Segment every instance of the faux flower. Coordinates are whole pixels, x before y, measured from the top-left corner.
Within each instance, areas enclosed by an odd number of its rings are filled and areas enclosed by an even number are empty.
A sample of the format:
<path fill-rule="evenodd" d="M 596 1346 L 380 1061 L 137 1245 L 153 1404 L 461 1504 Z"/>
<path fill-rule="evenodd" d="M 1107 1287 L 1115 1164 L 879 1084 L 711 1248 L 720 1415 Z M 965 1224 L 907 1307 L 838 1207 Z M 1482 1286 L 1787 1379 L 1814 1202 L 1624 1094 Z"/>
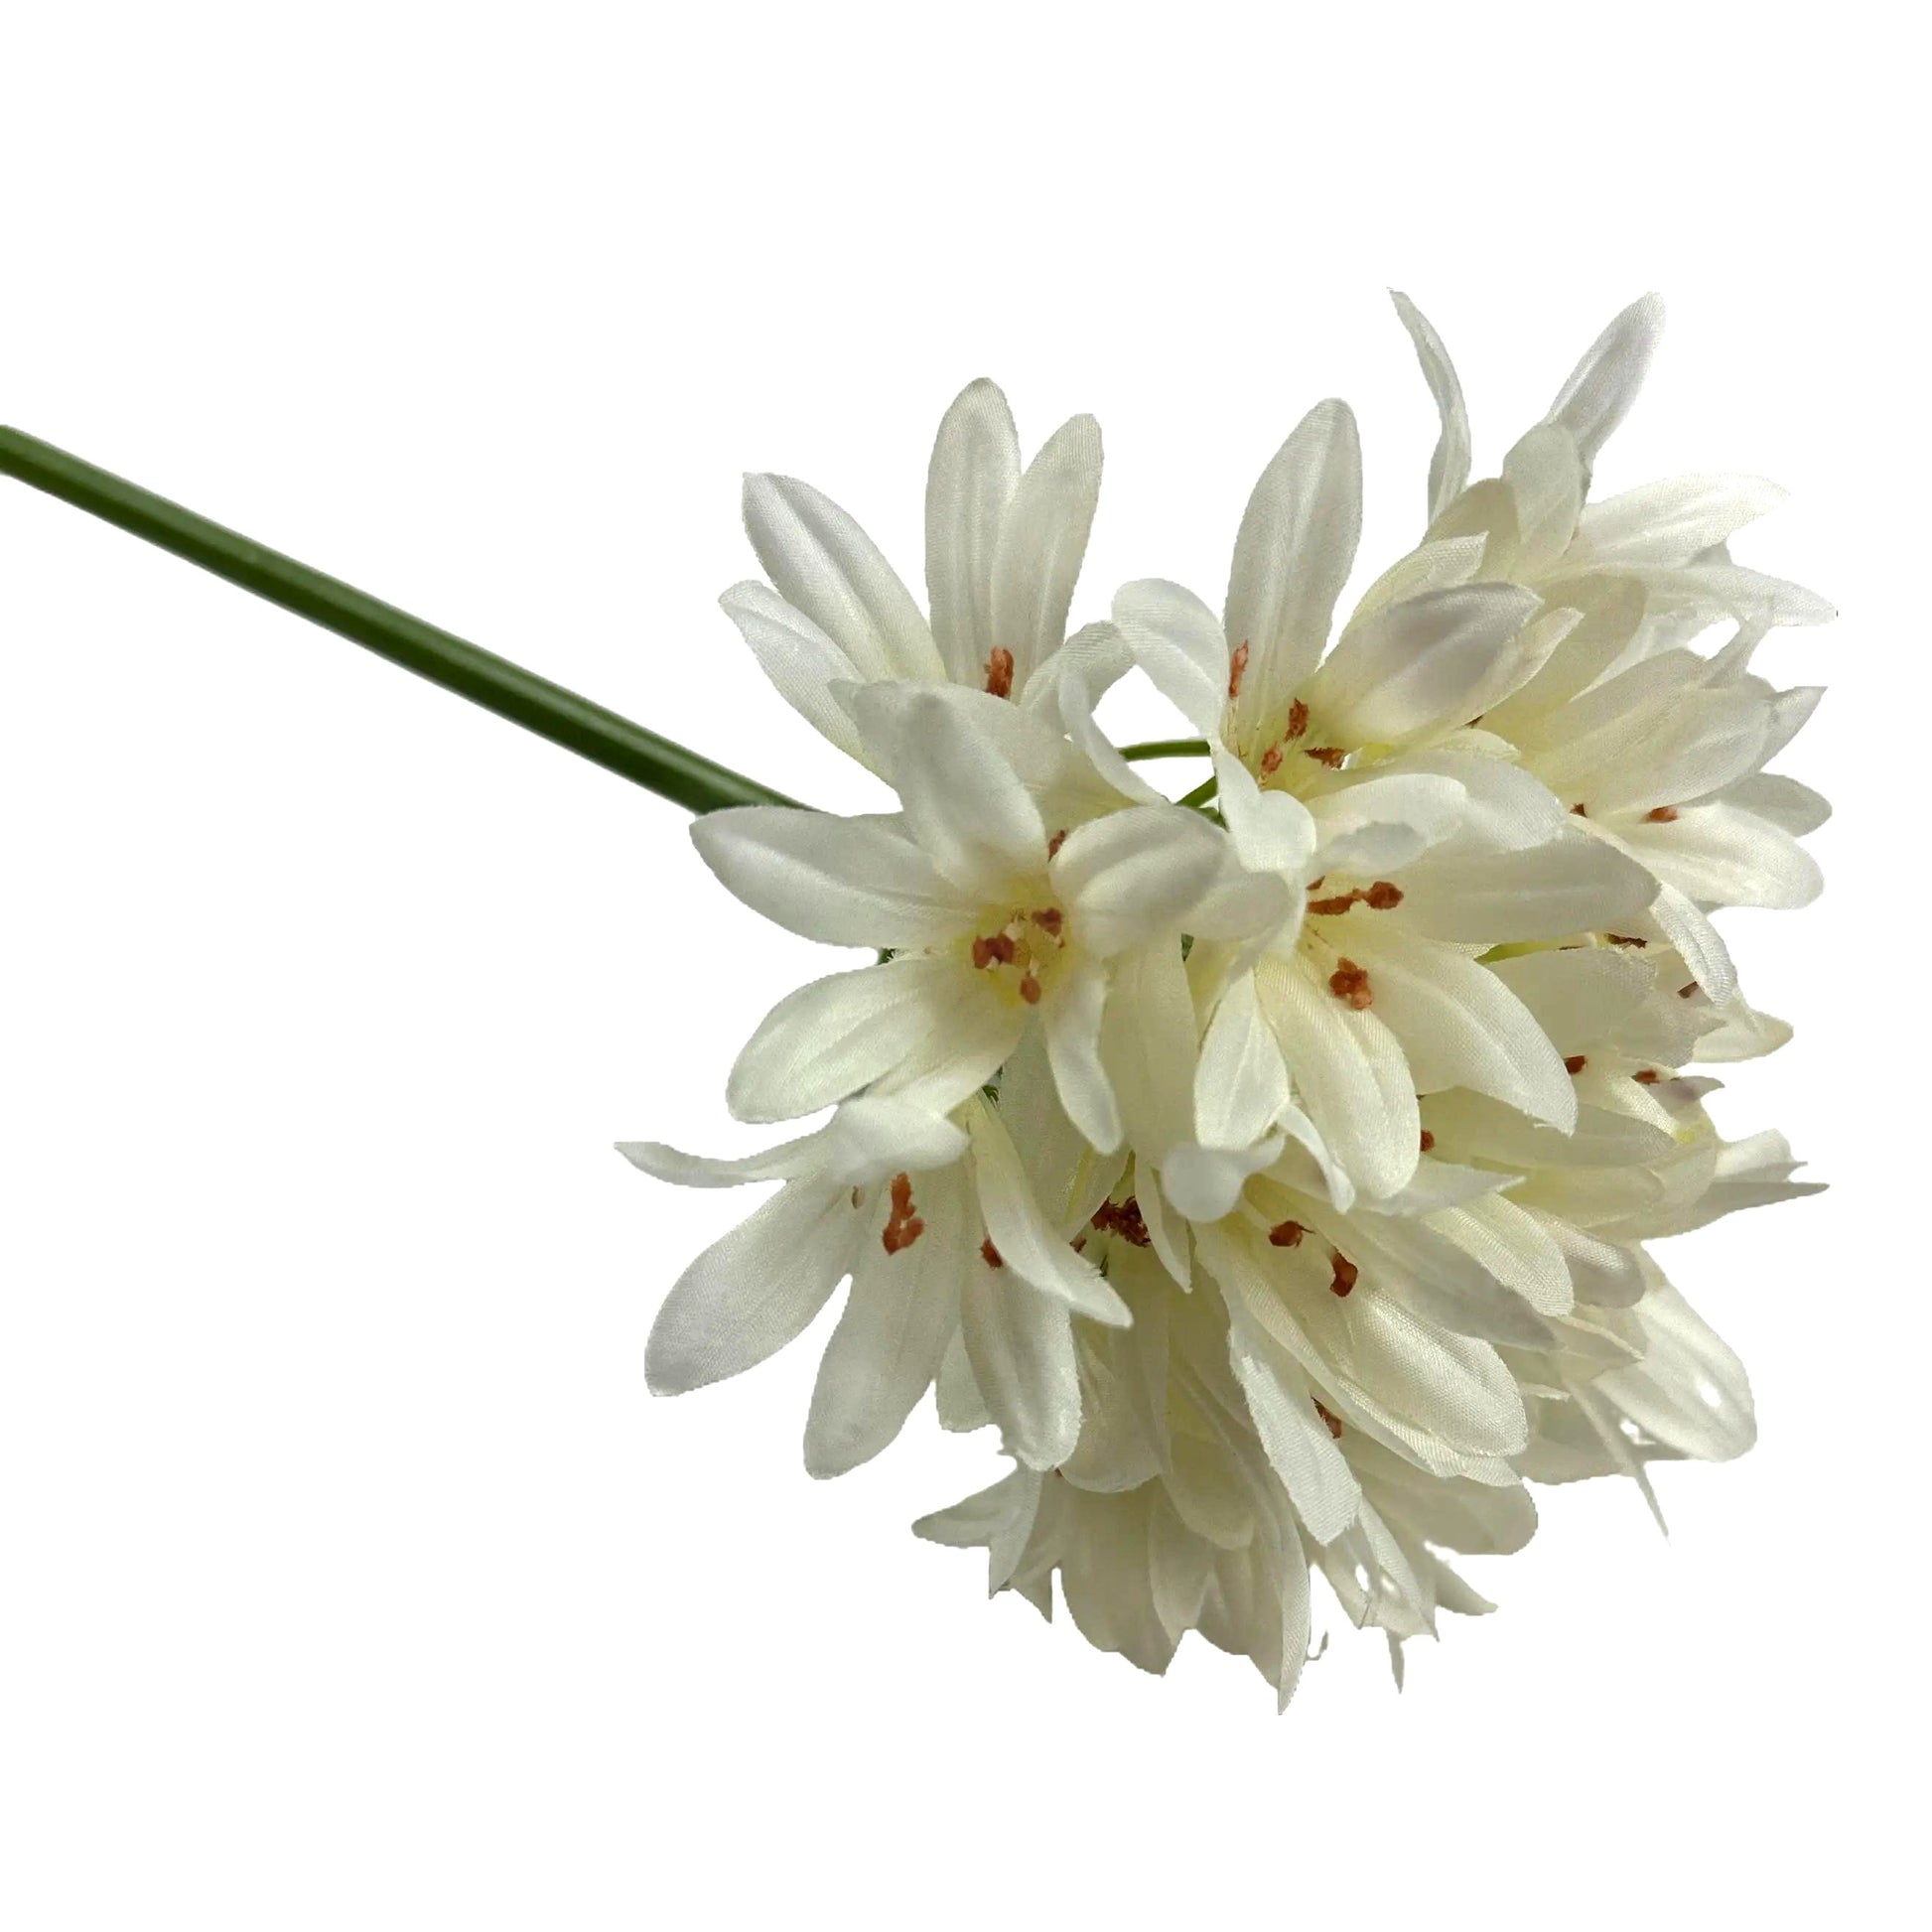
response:
<path fill-rule="evenodd" d="M 1769 1052 L 1790 1031 L 1747 1006 L 1711 915 L 1727 905 L 1798 906 L 1819 885 L 1798 839 L 1826 814 L 1816 793 L 1767 770 L 1817 697 L 1772 689 L 1748 665 L 1766 628 L 1828 615 L 1810 594 L 1732 562 L 1724 543 L 1776 494 L 1749 479 L 1686 479 L 1591 502 L 1591 470 L 1654 351 L 1661 311 L 1647 298 L 1616 319 L 1492 478 L 1473 483 L 1462 392 L 1434 329 L 1397 297 L 1442 415 L 1425 535 L 1335 620 L 1360 533 L 1360 449 L 1345 404 L 1312 409 L 1263 472 L 1242 521 L 1220 613 L 1168 581 L 1130 582 L 1104 621 L 1066 634 L 1099 480 L 1098 431 L 1077 417 L 1025 470 L 1000 392 L 971 384 L 943 421 L 927 486 L 928 620 L 851 519 L 801 483 L 753 478 L 746 522 L 772 586 L 739 585 L 725 602 L 768 675 L 805 716 L 893 787 L 897 809 L 850 819 L 763 805 L 701 817 L 698 851 L 740 899 L 799 935 L 878 956 L 791 993 L 756 1028 L 727 1084 L 740 1120 L 830 1119 L 763 1154 L 728 1163 L 629 1145 L 638 1167 L 689 1185 L 778 1182 L 777 1192 L 691 1264 L 660 1312 L 647 1355 L 651 1387 L 675 1393 L 750 1367 L 800 1333 L 850 1277 L 804 1425 L 806 1466 L 831 1476 L 883 1450 L 929 1389 L 946 1430 L 994 1430 L 1011 1471 L 916 1527 L 929 1540 L 988 1549 L 992 1584 L 1051 1613 L 1056 1586 L 1088 1640 L 1161 1672 L 1190 1629 L 1254 1662 L 1286 1704 L 1315 1646 L 1319 1594 L 1392 1649 L 1490 1606 L 1450 1561 L 1519 1551 L 1537 1523 L 1527 1484 L 1627 1475 L 1655 1508 L 1651 1462 L 1738 1454 L 1755 1430 L 1743 1368 L 1671 1284 L 1649 1245 L 1728 1213 L 1813 1191 L 1775 1132 L 1725 1142 L 1696 1064 Z M 1214 780 L 1172 804 L 1145 777 L 1096 722 L 1098 696 L 1138 668 L 1193 728 Z"/>

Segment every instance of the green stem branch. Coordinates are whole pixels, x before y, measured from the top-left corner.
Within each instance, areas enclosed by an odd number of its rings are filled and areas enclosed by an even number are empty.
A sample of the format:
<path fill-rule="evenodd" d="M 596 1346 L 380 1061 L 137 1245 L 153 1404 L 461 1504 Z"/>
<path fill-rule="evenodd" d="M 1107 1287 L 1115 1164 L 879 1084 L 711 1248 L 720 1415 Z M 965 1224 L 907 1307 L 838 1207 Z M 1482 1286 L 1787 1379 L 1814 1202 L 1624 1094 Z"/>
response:
<path fill-rule="evenodd" d="M 480 647 L 20 431 L 0 427 L 0 472 L 160 546 L 630 780 L 699 814 L 741 804 L 796 805 L 795 801 Z"/>
<path fill-rule="evenodd" d="M 1121 756 L 1130 761 L 1173 758 L 1208 756 L 1208 747 L 1203 739 L 1191 738 L 1142 742 L 1122 748 Z"/>

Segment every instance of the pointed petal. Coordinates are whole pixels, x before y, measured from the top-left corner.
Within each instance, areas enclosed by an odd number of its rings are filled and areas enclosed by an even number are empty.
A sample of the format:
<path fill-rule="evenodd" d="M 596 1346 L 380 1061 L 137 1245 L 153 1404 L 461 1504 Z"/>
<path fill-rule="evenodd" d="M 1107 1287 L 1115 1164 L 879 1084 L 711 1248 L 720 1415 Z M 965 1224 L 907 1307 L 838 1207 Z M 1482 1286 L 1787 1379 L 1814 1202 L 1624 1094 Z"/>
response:
<path fill-rule="evenodd" d="M 905 588 L 864 531 L 842 508 L 801 481 L 772 475 L 748 476 L 744 490 L 744 523 L 761 565 L 783 599 L 809 619 L 844 650 L 863 678 L 941 678 L 945 672 L 927 624 Z"/>
<path fill-rule="evenodd" d="M 1173 929 L 1215 881 L 1221 864 L 1223 834 L 1204 817 L 1176 805 L 1129 807 L 1074 829 L 1050 864 L 1050 878 L 1071 918 L 1074 943 L 1104 959 Z"/>
<path fill-rule="evenodd" d="M 941 874 L 962 893 L 981 900 L 996 900 L 1010 891 L 1016 879 L 1038 876 L 1046 864 L 1046 835 L 1036 803 L 993 738 L 972 713 L 936 694 L 912 693 L 903 709 L 902 731 L 916 755 L 900 758 L 894 778 L 900 795 L 907 828 Z"/>
<path fill-rule="evenodd" d="M 1434 522 L 1466 485 L 1471 460 L 1470 430 L 1462 390 L 1447 350 L 1436 331 L 1405 293 L 1391 291 L 1396 310 L 1413 343 L 1421 368 L 1439 409 L 1440 430 L 1429 473 L 1429 522 Z"/>
<path fill-rule="evenodd" d="M 1654 894 L 1654 883 L 1643 869 L 1604 841 L 1568 830 L 1563 837 L 1525 851 L 1448 858 L 1431 855 L 1403 879 L 1402 922 L 1406 930 L 1426 937 L 1476 944 L 1563 938 L 1582 932 L 1619 929 L 1618 921 L 1639 914 Z"/>
<path fill-rule="evenodd" d="M 1578 1097 L 1563 1060 L 1529 1011 L 1499 978 L 1448 946 L 1413 939 L 1388 926 L 1377 927 L 1371 914 L 1346 942 L 1369 972 L 1374 991 L 1374 1012 L 1402 1044 L 1416 1091 L 1431 1092 L 1458 1086 L 1490 1095 L 1564 1131 L 1575 1125 Z"/>
<path fill-rule="evenodd" d="M 1055 988 L 1041 1015 L 1048 1054 L 1059 1098 L 1069 1118 L 1096 1151 L 1110 1154 L 1122 1144 L 1123 1128 L 1113 1090 L 1102 1063 L 1100 1043 L 1108 981 L 1104 966 L 1098 960 L 1084 960 Z"/>
<path fill-rule="evenodd" d="M 1235 978 L 1218 1004 L 1204 1039 L 1194 1081 L 1194 1126 L 1197 1139 L 1207 1148 L 1244 1150 L 1265 1139 L 1291 1098 L 1288 1071 L 1273 1033 L 1262 1014 L 1252 973 Z"/>
<path fill-rule="evenodd" d="M 1517 668 L 1525 679 L 1535 667 L 1516 646 L 1519 633 L 1540 606 L 1535 593 L 1511 584 L 1478 584 L 1428 593 L 1393 606 L 1345 631 L 1309 688 L 1309 702 L 1347 743 L 1395 743 L 1430 729 L 1459 725 L 1508 691 Z"/>
<path fill-rule="evenodd" d="M 948 1021 L 950 1012 L 971 989 L 962 985 L 956 961 L 911 956 L 815 981 L 787 996 L 765 1016 L 732 1067 L 726 1099 L 736 1119 L 763 1122 L 795 1119 L 845 1098 L 883 1076 Z"/>
<path fill-rule="evenodd" d="M 913 1204 L 925 1227 L 909 1245 L 890 1254 L 868 1238 L 856 1262 L 848 1300 L 822 1357 L 806 1426 L 804 1449 L 807 1471 L 817 1478 L 841 1474 L 869 1460 L 891 1443 L 935 1377 L 957 1319 L 959 1283 L 971 1257 L 963 1176 L 951 1173 L 920 1176 Z"/>
<path fill-rule="evenodd" d="M 1085 552 L 1100 487 L 1102 453 L 1100 427 L 1092 416 L 1074 416 L 1050 438 L 1022 477 L 1005 512 L 994 569 L 994 641 L 1014 652 L 1017 690 L 1059 647 L 1065 635 L 1068 609 Z"/>
<path fill-rule="evenodd" d="M 1593 465 L 1598 451 L 1629 411 L 1644 378 L 1662 333 L 1664 310 L 1660 297 L 1649 293 L 1618 314 L 1588 349 L 1553 401 L 1548 419 L 1568 429 L 1587 465 Z"/>
<path fill-rule="evenodd" d="M 1269 957 L 1259 963 L 1254 971 L 1261 1001 L 1303 1104 L 1334 1157 L 1366 1194 L 1374 1198 L 1394 1193 L 1410 1179 L 1418 1159 L 1420 1120 L 1405 1057 L 1392 1033 L 1370 1012 L 1357 1012 L 1314 984 L 1303 962 Z"/>
<path fill-rule="evenodd" d="M 850 716 L 831 691 L 836 682 L 858 678 L 859 672 L 845 651 L 808 619 L 762 583 L 749 581 L 733 586 L 719 600 L 777 692 L 829 741 L 855 759 L 862 758 L 857 731 Z"/>
<path fill-rule="evenodd" d="M 1100 1274 L 1044 1219 L 1011 1137 L 993 1107 L 978 1103 L 967 1111 L 979 1206 L 989 1236 L 1007 1274 L 1067 1309 L 1111 1326 L 1125 1326 L 1131 1318 L 1126 1305 Z"/>
<path fill-rule="evenodd" d="M 1078 1439 L 1081 1404 L 1069 1310 L 1020 1280 L 1011 1268 L 969 1264 L 962 1287 L 961 1324 L 969 1360 L 989 1410 L 1002 1429 L 1006 1451 L 1032 1469 L 1049 1470 L 1072 1453 Z"/>
<path fill-rule="evenodd" d="M 1315 666 L 1327 636 L 1335 604 L 1352 566 L 1361 517 L 1361 463 L 1356 421 L 1345 403 L 1330 398 L 1309 412 L 1264 471 L 1249 501 L 1237 537 L 1225 609 L 1224 634 L 1231 650 L 1246 642 L 1251 653 L 1240 701 L 1241 716 L 1264 718 L 1284 708 Z"/>
<path fill-rule="evenodd" d="M 1230 1303 L 1229 1358 L 1267 1456 L 1301 1518 L 1318 1544 L 1329 1544 L 1355 1521 L 1363 1499 L 1360 1485 L 1335 1440 L 1315 1410 L 1306 1376 L 1297 1362 L 1269 1338 L 1238 1299 Z"/>
<path fill-rule="evenodd" d="M 1713 475 L 1665 479 L 1588 505 L 1581 518 L 1576 546 L 1567 564 L 1580 570 L 1618 565 L 1671 567 L 1687 565 L 1783 501 L 1786 492 L 1776 484 L 1755 477 Z"/>
<path fill-rule="evenodd" d="M 1627 848 L 1659 878 L 1703 904 L 1794 908 L 1810 903 L 1824 888 L 1819 865 L 1788 832 L 1734 805 L 1719 802 L 1681 810 L 1674 822 L 1652 826 L 1643 822 L 1624 829 Z"/>
<path fill-rule="evenodd" d="M 1318 838 L 1311 867 L 1320 873 L 1345 872 L 1374 876 L 1408 866 L 1453 833 L 1467 806 L 1467 793 L 1458 779 L 1430 772 L 1403 771 L 1348 784 L 1309 801 Z"/>
<path fill-rule="evenodd" d="M 997 385 L 983 377 L 969 384 L 950 406 L 940 424 L 928 472 L 925 506 L 926 578 L 933 635 L 951 678 L 961 684 L 982 685 L 995 642 L 993 608 L 994 562 L 1006 509 L 1021 477 L 1020 449 L 1008 401 Z"/>
<path fill-rule="evenodd" d="M 1513 575 L 1533 581 L 1548 572 L 1565 554 L 1578 528 L 1587 481 L 1586 466 L 1567 428 L 1548 422 L 1529 431 L 1505 456 L 1502 474 L 1510 487 L 1516 508 L 1517 548 L 1511 567 Z"/>
<path fill-rule="evenodd" d="M 1529 1011 L 1557 1051 L 1565 1056 L 1589 1049 L 1611 1035 L 1651 994 L 1655 972 L 1644 961 L 1607 948 L 1546 950 L 1500 961 L 1488 968 Z"/>
<path fill-rule="evenodd" d="M 753 909 L 801 936 L 833 944 L 901 947 L 935 943 L 957 934 L 970 916 L 956 890 L 907 836 L 898 817 L 842 818 L 801 809 L 758 806 L 715 811 L 694 821 L 690 834 L 702 858 L 727 889 Z"/>
<path fill-rule="evenodd" d="M 1151 578 L 1130 583 L 1116 593 L 1111 617 L 1141 668 L 1155 685 L 1196 729 L 1212 739 L 1218 737 L 1230 678 L 1230 647 L 1220 622 L 1200 600 L 1178 584 Z"/>
<path fill-rule="evenodd" d="M 850 1264 L 854 1220 L 842 1190 L 830 1194 L 814 1181 L 793 1181 L 695 1259 L 679 1278 L 656 1316 L 646 1351 L 646 1380 L 653 1394 L 678 1394 L 733 1376 L 763 1360 L 799 1333 L 819 1311 Z"/>

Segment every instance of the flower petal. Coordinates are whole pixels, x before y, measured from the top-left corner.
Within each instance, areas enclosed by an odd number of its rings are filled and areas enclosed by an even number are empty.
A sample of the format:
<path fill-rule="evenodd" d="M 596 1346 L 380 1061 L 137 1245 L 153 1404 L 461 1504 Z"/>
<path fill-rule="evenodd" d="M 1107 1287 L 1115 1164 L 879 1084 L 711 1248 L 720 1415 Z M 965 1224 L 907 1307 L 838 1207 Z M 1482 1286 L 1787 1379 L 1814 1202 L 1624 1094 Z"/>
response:
<path fill-rule="evenodd" d="M 991 1413 L 1002 1429 L 1005 1451 L 1030 1468 L 1047 1470 L 1066 1459 L 1077 1444 L 1082 1409 L 1069 1310 L 1020 1280 L 1013 1269 L 968 1263 L 961 1292 L 961 1325 L 972 1370 Z"/>
<path fill-rule="evenodd" d="M 1392 1033 L 1370 1012 L 1355 1011 L 1313 982 L 1305 963 L 1268 956 L 1257 964 L 1254 975 L 1262 1004 L 1303 1104 L 1336 1161 L 1371 1198 L 1393 1194 L 1409 1180 L 1419 1157 L 1420 1119 L 1405 1057 Z"/>
<path fill-rule="evenodd" d="M 1416 1091 L 1426 1093 L 1458 1086 L 1485 1093 L 1565 1131 L 1576 1124 L 1577 1095 L 1563 1060 L 1531 1014 L 1501 979 L 1448 946 L 1414 939 L 1391 927 L 1376 925 L 1371 915 L 1347 941 L 1353 955 L 1368 969 L 1374 990 L 1374 1012 L 1402 1044 Z"/>
<path fill-rule="evenodd" d="M 646 1352 L 646 1381 L 653 1394 L 678 1394 L 733 1376 L 763 1360 L 803 1330 L 824 1304 L 850 1265 L 855 1222 L 842 1189 L 830 1193 L 814 1180 L 792 1181 L 690 1263 L 669 1294 L 653 1324 Z"/>
<path fill-rule="evenodd" d="M 1223 858 L 1222 833 L 1205 818 L 1179 806 L 1132 806 L 1074 829 L 1051 862 L 1049 876 L 1071 918 L 1074 943 L 1104 959 L 1173 929 L 1215 881 Z"/>
<path fill-rule="evenodd" d="M 1273 1033 L 1262 1014 L 1252 974 L 1243 974 L 1230 984 L 1217 1006 L 1203 1041 L 1193 1086 L 1195 1136 L 1206 1147 L 1241 1151 L 1265 1139 L 1290 1101 L 1289 1074 Z"/>
<path fill-rule="evenodd" d="M 728 890 L 756 911 L 802 936 L 827 943 L 898 948 L 935 943 L 958 934 L 972 911 L 907 834 L 898 816 L 837 817 L 801 809 L 756 806 L 717 811 L 694 820 L 690 833 L 701 857 Z"/>
<path fill-rule="evenodd" d="M 1708 1460 L 1725 1460 L 1744 1452 L 1756 1439 L 1754 1413 L 1747 1377 L 1737 1357 L 1671 1287 L 1660 1285 L 1647 1295 L 1637 1311 L 1647 1346 L 1641 1361 L 1605 1371 L 1593 1385 L 1646 1433 L 1682 1453 Z"/>
<path fill-rule="evenodd" d="M 913 1202 L 924 1227 L 909 1245 L 892 1253 L 868 1238 L 855 1264 L 849 1297 L 821 1360 L 804 1434 L 806 1470 L 817 1478 L 841 1474 L 872 1458 L 897 1436 L 907 1416 L 933 1381 L 958 1318 L 959 1283 L 971 1258 L 970 1220 L 962 1175 L 945 1173 L 920 1176 Z"/>
<path fill-rule="evenodd" d="M 1072 595 L 1084 555 L 1100 489 L 1102 451 L 1100 425 L 1088 414 L 1069 419 L 1044 445 L 1020 480 L 1005 511 L 995 562 L 993 584 L 994 641 L 1014 653 L 1016 689 L 1062 644 Z"/>
<path fill-rule="evenodd" d="M 983 900 L 996 900 L 1011 891 L 1017 878 L 1035 877 L 1046 867 L 1046 835 L 1038 806 L 994 739 L 971 712 L 933 693 L 917 692 L 908 697 L 903 710 L 903 743 L 913 754 L 899 758 L 894 774 L 908 830 L 941 874 L 962 892 Z"/>
<path fill-rule="evenodd" d="M 815 981 L 787 996 L 767 1014 L 738 1057 L 727 1084 L 727 1103 L 736 1118 L 748 1121 L 779 1121 L 798 1118 L 843 1099 L 883 1076 L 948 1021 L 950 1012 L 968 992 L 956 961 L 911 956 Z"/>
<path fill-rule="evenodd" d="M 1640 913 L 1656 890 L 1647 872 L 1605 842 L 1568 830 L 1563 837 L 1525 851 L 1440 858 L 1433 854 L 1404 877 L 1402 918 L 1406 930 L 1430 938 L 1476 944 L 1563 938 L 1582 932 L 1618 929 L 1618 921 Z"/>
<path fill-rule="evenodd" d="M 1355 1521 L 1362 1499 L 1361 1488 L 1343 1452 L 1315 1410 L 1306 1375 L 1299 1364 L 1259 1326 L 1238 1298 L 1230 1302 L 1229 1357 L 1266 1454 L 1302 1520 L 1318 1543 L 1329 1544 Z"/>
<path fill-rule="evenodd" d="M 1112 618 L 1141 668 L 1155 685 L 1198 731 L 1213 739 L 1219 736 L 1230 675 L 1230 647 L 1221 624 L 1203 603 L 1183 587 L 1164 580 L 1150 579 L 1127 584 L 1117 593 L 1112 606 Z"/>
<path fill-rule="evenodd" d="M 950 406 L 940 424 L 929 466 L 925 503 L 926 579 L 933 635 L 951 678 L 963 684 L 981 685 L 995 643 L 993 605 L 994 562 L 1006 509 L 1021 477 L 1020 447 L 1007 399 L 997 385 L 984 377 L 969 384 Z"/>
<path fill-rule="evenodd" d="M 1787 492 L 1764 479 L 1712 474 L 1661 480 L 1589 505 L 1583 513 L 1568 567 L 1597 569 L 1612 565 L 1684 567 L 1783 501 Z"/>
<path fill-rule="evenodd" d="M 1033 1290 L 1074 1311 L 1111 1326 L 1126 1326 L 1130 1319 L 1129 1309 L 1097 1269 L 1072 1247 L 1042 1216 L 1018 1152 L 996 1111 L 982 1103 L 967 1109 L 979 1208 L 1000 1263 Z"/>
<path fill-rule="evenodd" d="M 1467 805 L 1467 793 L 1458 779 L 1430 772 L 1403 771 L 1352 782 L 1311 800 L 1308 807 L 1317 830 L 1317 843 L 1311 866 L 1324 875 L 1331 872 L 1381 874 L 1408 866 L 1453 833 Z"/>
<path fill-rule="evenodd" d="M 1480 710 L 1484 699 L 1505 696 L 1510 668 L 1518 662 L 1516 638 L 1540 605 L 1535 593 L 1518 586 L 1492 583 L 1430 592 L 1393 606 L 1345 631 L 1309 687 L 1309 701 L 1334 731 L 1353 743 L 1395 743 L 1433 727 L 1459 724 Z M 1524 662 L 1521 675 L 1526 678 L 1536 665 Z"/>
<path fill-rule="evenodd" d="M 1649 293 L 1619 313 L 1587 351 L 1554 400 L 1547 419 L 1568 429 L 1587 465 L 1593 465 L 1601 446 L 1624 418 L 1638 393 L 1662 334 L 1665 308 L 1659 296 Z"/>
<path fill-rule="evenodd" d="M 1108 984 L 1105 968 L 1097 959 L 1079 962 L 1046 1003 L 1041 1015 L 1046 1045 L 1057 1091 L 1066 1113 L 1096 1151 L 1109 1154 L 1121 1146 L 1123 1130 L 1117 1103 L 1101 1057 L 1100 1036 Z"/>
<path fill-rule="evenodd" d="M 1587 481 L 1584 461 L 1569 431 L 1560 424 L 1546 423 L 1530 430 L 1506 455 L 1501 474 L 1511 489 L 1516 511 L 1517 545 L 1511 569 L 1515 576 L 1533 580 L 1548 572 L 1564 555 L 1577 531 Z"/>
<path fill-rule="evenodd" d="M 1462 390 L 1447 350 L 1436 331 L 1405 293 L 1391 291 L 1396 310 L 1412 341 L 1420 365 L 1439 410 L 1440 432 L 1430 465 L 1428 521 L 1433 522 L 1466 485 L 1471 460 L 1470 430 Z"/>
<path fill-rule="evenodd" d="M 1824 888 L 1818 864 L 1788 832 L 1734 805 L 1720 802 L 1683 809 L 1672 822 L 1655 826 L 1643 822 L 1623 830 L 1625 846 L 1663 881 L 1704 904 L 1793 908 L 1810 903 Z"/>
<path fill-rule="evenodd" d="M 1648 963 L 1607 948 L 1546 950 L 1499 961 L 1488 969 L 1525 1006 L 1558 1052 L 1567 1055 L 1587 1050 L 1611 1035 L 1651 993 L 1655 976 Z"/>
<path fill-rule="evenodd" d="M 925 621 L 904 586 L 860 526 L 838 505 L 801 481 L 773 475 L 752 475 L 744 483 L 744 517 L 747 530 L 760 563 L 779 594 L 840 646 L 865 679 L 901 677 L 934 680 L 944 677 L 944 667 Z"/>
<path fill-rule="evenodd" d="M 863 756 L 852 718 L 832 693 L 834 683 L 858 677 L 858 670 L 848 655 L 824 631 L 764 584 L 749 581 L 733 586 L 719 599 L 766 675 L 781 696 L 836 747 L 858 759 Z"/>
<path fill-rule="evenodd" d="M 1361 460 L 1355 418 L 1345 403 L 1331 398 L 1311 409 L 1264 471 L 1248 502 L 1236 541 L 1222 629 L 1231 650 L 1245 643 L 1251 652 L 1237 707 L 1241 719 L 1264 719 L 1284 709 L 1316 664 L 1329 631 L 1334 606 L 1352 566 L 1361 524 Z"/>

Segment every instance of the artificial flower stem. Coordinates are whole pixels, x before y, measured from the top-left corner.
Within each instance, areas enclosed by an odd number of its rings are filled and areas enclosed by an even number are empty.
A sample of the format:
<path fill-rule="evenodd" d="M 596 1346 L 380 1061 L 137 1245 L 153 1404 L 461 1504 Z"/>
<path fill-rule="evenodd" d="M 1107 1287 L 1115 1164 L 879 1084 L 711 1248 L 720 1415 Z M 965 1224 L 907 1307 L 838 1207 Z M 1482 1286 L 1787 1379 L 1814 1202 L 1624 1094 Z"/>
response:
<path fill-rule="evenodd" d="M 1218 776 L 1211 776 L 1174 802 L 1186 807 L 1202 807 L 1215 797 L 1218 787 Z"/>
<path fill-rule="evenodd" d="M 1129 761 L 1173 758 L 1209 756 L 1205 739 L 1191 738 L 1142 742 L 1121 748 L 1121 756 Z"/>
<path fill-rule="evenodd" d="M 325 627 L 698 814 L 743 804 L 794 805 L 797 801 L 729 769 L 530 671 L 16 429 L 0 427 L 0 471 L 179 556 Z"/>

